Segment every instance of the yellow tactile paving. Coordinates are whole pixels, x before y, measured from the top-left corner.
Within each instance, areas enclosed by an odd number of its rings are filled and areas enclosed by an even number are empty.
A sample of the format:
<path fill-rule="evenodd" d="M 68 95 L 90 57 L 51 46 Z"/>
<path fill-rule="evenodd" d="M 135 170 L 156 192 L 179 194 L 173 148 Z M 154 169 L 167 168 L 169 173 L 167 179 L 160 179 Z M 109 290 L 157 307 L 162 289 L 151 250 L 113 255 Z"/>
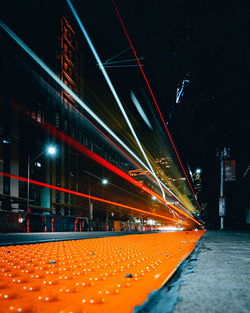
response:
<path fill-rule="evenodd" d="M 190 254 L 197 242 L 203 235 L 205 231 L 191 231 L 187 232 L 161 233 L 82 240 L 55 242 L 17 246 L 0 247 L 0 312 L 26 312 L 56 313 L 111 312 L 123 313 L 132 312 L 135 305 L 140 305 L 154 289 L 158 289 L 174 272 L 179 263 Z"/>

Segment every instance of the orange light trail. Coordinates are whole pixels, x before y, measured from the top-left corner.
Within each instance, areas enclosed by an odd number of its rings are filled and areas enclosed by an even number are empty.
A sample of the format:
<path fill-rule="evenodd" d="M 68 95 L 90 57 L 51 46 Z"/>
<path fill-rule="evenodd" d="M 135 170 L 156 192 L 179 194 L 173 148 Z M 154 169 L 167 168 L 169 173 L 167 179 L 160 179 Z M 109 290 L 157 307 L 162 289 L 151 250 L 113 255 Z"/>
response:
<path fill-rule="evenodd" d="M 101 202 L 118 206 L 137 212 L 153 216 L 158 218 L 163 219 L 169 220 L 176 223 L 184 224 L 188 224 L 187 222 L 181 221 L 164 216 L 156 213 L 152 213 L 147 211 L 136 208 L 123 204 L 108 200 L 93 196 L 85 194 L 75 191 L 49 184 L 30 179 L 28 180 L 27 178 L 3 172 L 0 172 L 0 175 L 3 176 L 22 181 L 31 183 L 32 184 L 41 186 L 60 191 L 75 195 L 86 198 Z"/>
<path fill-rule="evenodd" d="M 143 70 L 138 57 L 135 50 L 124 24 L 114 0 L 112 0 L 112 2 L 116 12 L 121 24 L 125 34 L 128 40 L 136 59 L 141 71 L 147 86 L 149 90 L 153 100 L 156 106 L 164 126 L 170 139 L 171 143 L 173 147 L 179 162 L 186 178 L 193 194 L 196 202 L 201 213 L 201 211 L 202 211 L 197 199 L 196 198 L 194 191 L 190 182 L 187 175 L 178 153 L 172 138 L 165 122 L 161 112 L 159 108 L 159 106 L 156 100 L 152 90 L 147 79 L 144 71 Z"/>

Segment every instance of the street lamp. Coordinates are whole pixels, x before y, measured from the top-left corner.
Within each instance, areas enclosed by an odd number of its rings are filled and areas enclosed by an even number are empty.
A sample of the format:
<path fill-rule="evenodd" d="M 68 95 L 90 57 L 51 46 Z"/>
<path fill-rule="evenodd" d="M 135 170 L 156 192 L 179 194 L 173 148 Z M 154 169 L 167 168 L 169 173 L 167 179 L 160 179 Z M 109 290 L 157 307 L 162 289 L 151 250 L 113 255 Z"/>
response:
<path fill-rule="evenodd" d="M 102 184 L 105 185 L 109 184 L 108 183 L 108 180 L 105 178 L 102 179 Z"/>
<path fill-rule="evenodd" d="M 201 173 L 201 169 L 199 168 L 197 168 L 195 172 L 196 174 L 200 174 Z"/>
<path fill-rule="evenodd" d="M 91 221 L 93 218 L 93 201 L 91 201 L 90 196 L 89 199 L 89 217 Z M 109 183 L 108 179 L 104 178 L 101 181 L 91 186 L 92 187 L 93 187 L 101 183 L 103 185 L 107 185 Z M 89 184 L 89 196 L 91 195 L 91 189 Z"/>
<path fill-rule="evenodd" d="M 47 149 L 48 153 L 48 154 L 53 155 L 56 153 L 56 148 L 53 146 L 48 147 L 48 151 Z"/>
<path fill-rule="evenodd" d="M 45 151 L 43 151 L 35 157 L 34 158 L 30 160 L 30 154 L 29 152 L 28 159 L 28 164 L 27 187 L 27 211 L 29 210 L 29 206 L 30 190 L 29 182 L 30 180 L 30 168 L 31 162 L 35 161 L 38 158 L 42 155 L 47 152 L 47 154 L 52 156 L 56 154 L 56 149 L 55 147 L 50 145 Z"/>

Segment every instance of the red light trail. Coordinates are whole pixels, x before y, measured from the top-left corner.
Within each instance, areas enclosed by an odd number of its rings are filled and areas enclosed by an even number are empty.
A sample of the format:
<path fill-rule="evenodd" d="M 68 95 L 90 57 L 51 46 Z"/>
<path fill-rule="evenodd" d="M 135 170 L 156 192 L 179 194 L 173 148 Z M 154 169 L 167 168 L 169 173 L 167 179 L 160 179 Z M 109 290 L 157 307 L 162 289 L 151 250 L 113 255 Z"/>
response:
<path fill-rule="evenodd" d="M 85 194 L 75 191 L 56 186 L 30 179 L 28 180 L 27 178 L 3 172 L 0 172 L 0 175 L 3 176 L 22 181 L 31 183 L 32 184 L 45 187 L 56 190 L 72 194 L 78 196 L 91 199 L 97 201 L 122 207 L 130 210 L 149 215 L 159 218 L 164 219 L 183 224 L 188 224 L 187 222 L 179 221 L 170 218 L 159 214 L 149 212 L 123 204 L 104 199 L 97 197 Z"/>
<path fill-rule="evenodd" d="M 202 225 L 196 220 L 191 216 L 171 203 L 166 203 L 166 200 L 156 193 L 139 182 L 127 174 L 122 171 L 118 168 L 101 157 L 64 133 L 56 128 L 56 127 L 44 121 L 44 125 L 39 124 L 38 126 L 42 128 L 57 138 L 75 149 L 93 160 L 99 164 L 103 166 L 129 182 L 153 196 L 154 196 L 168 207 L 170 207 L 175 210 L 184 215 L 196 223 Z M 21 108 L 21 106 L 18 106 L 13 100 L 11 105 L 15 106 L 19 111 Z"/>
<path fill-rule="evenodd" d="M 153 196 L 154 196 L 163 203 L 177 211 L 192 220 L 196 223 L 201 224 L 191 216 L 185 212 L 174 205 L 166 202 L 166 200 L 158 194 L 153 191 L 136 180 L 115 166 L 98 155 L 81 144 L 53 126 L 45 122 L 44 129 L 49 132 L 55 137 L 64 142 L 78 151 L 82 153 L 96 162 L 101 165 L 118 175 L 129 182 Z"/>
<path fill-rule="evenodd" d="M 113 5 L 121 24 L 127 38 L 134 54 L 141 71 L 147 86 L 149 90 L 153 100 L 156 106 L 159 113 L 164 126 L 170 139 L 171 143 L 173 147 L 179 162 L 186 178 L 193 194 L 196 202 L 201 213 L 201 208 L 196 198 L 194 191 L 190 182 L 187 175 L 178 153 L 172 138 L 165 122 L 154 95 L 152 90 L 147 79 L 145 74 L 140 63 L 139 59 L 137 55 L 134 47 L 131 41 L 129 36 L 122 19 L 120 15 L 117 7 L 114 1 L 115 0 L 112 0 Z"/>
<path fill-rule="evenodd" d="M 166 200 L 150 189 L 146 187 L 142 184 L 113 165 L 90 150 L 64 133 L 53 126 L 46 122 L 45 122 L 43 127 L 40 123 L 38 126 L 44 129 L 49 132 L 55 137 L 61 140 L 80 152 L 118 175 L 148 193 L 154 196 L 169 207 L 169 206 L 173 209 L 186 216 L 190 219 L 199 224 L 199 222 L 195 220 L 192 216 L 188 214 L 174 205 L 170 203 L 166 204 Z M 94 127 L 109 140 L 130 159 L 139 167 L 141 167 L 130 157 L 118 146 L 95 125 L 77 109 L 73 106 L 70 106 L 73 108 L 85 118 Z M 24 109 L 16 103 L 17 102 L 12 101 L 12 106 L 19 110 Z M 178 199 L 176 199 L 170 194 L 172 198 L 178 201 Z M 61 97 L 56 90 L 54 91 Z M 148 173 L 147 175 L 153 179 Z"/>
<path fill-rule="evenodd" d="M 65 91 L 71 95 L 73 99 L 79 103 L 83 109 L 84 109 L 101 125 L 123 146 L 128 150 L 131 155 L 132 155 L 145 166 L 142 162 L 115 134 L 92 110 L 66 85 L 60 80 L 57 76 L 35 53 L 16 35 L 6 24 L 1 21 L 1 26 L 10 36 L 34 61 L 42 67 L 44 71 L 56 81 Z M 185 214 L 182 210 L 181 212 L 185 215 Z"/>

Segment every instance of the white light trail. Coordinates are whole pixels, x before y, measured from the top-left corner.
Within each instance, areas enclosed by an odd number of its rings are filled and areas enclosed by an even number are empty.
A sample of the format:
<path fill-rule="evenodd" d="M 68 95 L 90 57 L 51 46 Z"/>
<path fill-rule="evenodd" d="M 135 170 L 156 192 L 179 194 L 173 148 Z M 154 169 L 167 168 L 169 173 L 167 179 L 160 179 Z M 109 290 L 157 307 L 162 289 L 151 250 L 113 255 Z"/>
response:
<path fill-rule="evenodd" d="M 150 169 L 152 174 L 155 178 L 162 192 L 163 197 L 165 200 L 165 193 L 158 178 L 153 169 L 139 140 L 129 119 L 124 108 L 112 83 L 105 69 L 95 48 L 88 34 L 79 17 L 70 0 L 66 0 L 80 28 L 97 62 L 112 93 L 125 119 L 129 128 L 135 139 L 148 165 Z"/>
<path fill-rule="evenodd" d="M 99 123 L 107 132 L 129 152 L 131 156 L 132 156 L 148 171 L 152 174 L 150 170 L 144 163 L 115 133 L 96 115 L 78 96 L 62 82 L 60 78 L 38 57 L 20 38 L 0 19 L 0 25 L 6 32 L 35 62 L 41 66 L 46 73 L 56 81 L 58 85 L 59 85 L 69 94 L 70 94 L 73 99 Z M 168 192 L 172 194 L 181 204 L 181 202 L 175 194 L 166 186 L 161 182 L 162 186 L 164 186 Z M 192 215 L 189 212 L 187 213 Z"/>
<path fill-rule="evenodd" d="M 132 89 L 130 95 L 131 95 L 131 99 L 136 107 L 139 113 L 149 128 L 152 130 L 152 127 L 149 121 L 140 104 L 133 92 Z"/>

